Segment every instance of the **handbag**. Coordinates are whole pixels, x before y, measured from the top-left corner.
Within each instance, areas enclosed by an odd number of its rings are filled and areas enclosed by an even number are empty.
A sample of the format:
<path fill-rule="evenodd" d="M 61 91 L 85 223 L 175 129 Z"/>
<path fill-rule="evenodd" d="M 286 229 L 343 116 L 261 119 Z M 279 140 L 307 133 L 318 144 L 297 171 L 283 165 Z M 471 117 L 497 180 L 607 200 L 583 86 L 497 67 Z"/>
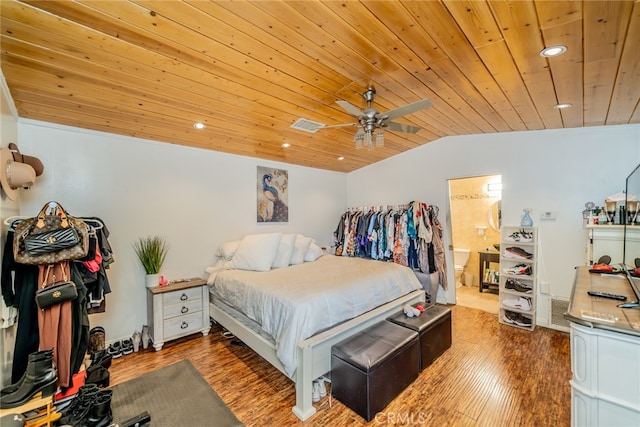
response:
<path fill-rule="evenodd" d="M 42 287 L 36 291 L 35 299 L 37 306 L 41 309 L 45 309 L 60 303 L 76 299 L 78 295 L 76 286 L 74 282 L 67 280 L 66 275 L 63 276 L 63 281 L 52 283 L 54 284 L 47 285 L 47 279 L 49 271 L 53 266 L 49 265 L 42 283 Z"/>
<path fill-rule="evenodd" d="M 68 227 L 40 234 L 30 234 L 25 237 L 24 242 L 26 252 L 30 255 L 38 255 L 57 251 L 74 246 L 79 243 L 79 238 L 78 234 L 73 227 Z"/>
<path fill-rule="evenodd" d="M 83 258 L 87 255 L 89 246 L 89 232 L 87 224 L 83 221 L 68 214 L 58 202 L 50 202 L 44 205 L 37 217 L 24 219 L 16 225 L 13 246 L 14 258 L 16 262 L 33 265 L 44 264 L 53 264 L 58 262 Z"/>

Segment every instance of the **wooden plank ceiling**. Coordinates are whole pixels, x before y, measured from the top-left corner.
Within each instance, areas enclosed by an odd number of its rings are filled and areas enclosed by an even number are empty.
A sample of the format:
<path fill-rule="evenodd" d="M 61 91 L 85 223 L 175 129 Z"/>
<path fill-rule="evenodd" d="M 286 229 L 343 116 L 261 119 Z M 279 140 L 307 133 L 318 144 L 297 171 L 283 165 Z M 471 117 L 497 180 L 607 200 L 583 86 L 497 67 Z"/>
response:
<path fill-rule="evenodd" d="M 632 1 L 465 0 L 401 1 L 96 1 L 1 1 L 1 67 L 20 117 L 336 171 L 349 172 L 448 135 L 456 135 L 640 123 L 640 3 Z M 289 128 L 300 117 L 330 125 L 354 122 L 353 117 L 335 103 L 343 99 L 363 110 L 366 106 L 362 93 L 372 85 L 378 92 L 372 106 L 382 113 L 428 97 L 434 106 L 394 120 L 423 128 L 417 134 L 384 131 L 385 146 L 371 150 L 354 148 L 355 127 L 327 128 L 313 134 Z M 553 59 L 538 55 L 544 46 L 567 45 L 567 53 Z M 193 129 L 193 122 L 205 122 L 206 130 Z M 570 103 L 573 107 L 561 110 L 553 107 L 559 103 Z"/>

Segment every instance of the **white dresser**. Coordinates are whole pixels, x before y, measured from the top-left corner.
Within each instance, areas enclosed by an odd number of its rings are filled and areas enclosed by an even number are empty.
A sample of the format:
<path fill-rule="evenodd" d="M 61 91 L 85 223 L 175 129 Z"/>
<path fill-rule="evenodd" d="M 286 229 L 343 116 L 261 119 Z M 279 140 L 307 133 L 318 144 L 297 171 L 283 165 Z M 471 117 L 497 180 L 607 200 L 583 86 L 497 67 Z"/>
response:
<path fill-rule="evenodd" d="M 587 294 L 589 290 L 626 295 L 629 301 L 636 299 L 626 279 L 620 277 L 589 273 L 588 267 L 578 267 L 569 310 L 565 317 L 570 321 L 572 378 L 571 382 L 571 423 L 573 427 L 583 427 L 598 426 L 609 427 L 640 426 L 640 309 L 618 309 L 619 301 L 597 297 L 592 297 Z M 612 316 L 614 321 L 608 321 L 593 319 L 593 315 Z"/>
<path fill-rule="evenodd" d="M 150 334 L 155 351 L 161 350 L 165 342 L 199 332 L 206 336 L 210 330 L 208 292 L 206 282 L 198 277 L 182 282 L 174 283 L 170 285 L 147 288 L 147 308 Z"/>

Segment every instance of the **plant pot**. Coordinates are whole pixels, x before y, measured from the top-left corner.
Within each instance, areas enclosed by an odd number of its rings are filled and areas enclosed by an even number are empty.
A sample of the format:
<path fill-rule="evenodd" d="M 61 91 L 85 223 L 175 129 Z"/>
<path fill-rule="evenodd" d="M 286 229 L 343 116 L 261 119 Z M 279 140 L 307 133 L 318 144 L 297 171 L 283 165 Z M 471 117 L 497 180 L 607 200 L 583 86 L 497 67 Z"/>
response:
<path fill-rule="evenodd" d="M 148 274 L 145 276 L 146 286 L 147 288 L 159 286 L 160 276 L 160 274 Z"/>

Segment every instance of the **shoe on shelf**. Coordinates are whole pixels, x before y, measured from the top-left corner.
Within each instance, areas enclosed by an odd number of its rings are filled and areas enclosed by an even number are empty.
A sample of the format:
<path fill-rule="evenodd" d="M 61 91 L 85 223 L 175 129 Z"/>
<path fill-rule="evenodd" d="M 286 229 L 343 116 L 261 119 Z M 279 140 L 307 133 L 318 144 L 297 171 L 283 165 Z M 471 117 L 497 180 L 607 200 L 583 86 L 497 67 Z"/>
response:
<path fill-rule="evenodd" d="M 508 311 L 505 310 L 504 314 L 503 319 L 506 323 L 513 324 L 517 323 L 516 322 L 516 318 L 518 315 L 518 313 L 516 313 Z"/>
<path fill-rule="evenodd" d="M 122 340 L 122 347 L 121 347 L 123 356 L 124 355 L 128 355 L 134 352 L 134 346 L 132 338 L 129 338 Z"/>
<path fill-rule="evenodd" d="M 532 323 L 531 319 L 521 314 L 517 313 L 518 314 L 515 319 L 515 324 L 518 326 L 529 327 L 533 324 Z"/>
<path fill-rule="evenodd" d="M 522 264 L 518 264 L 512 267 L 505 268 L 504 271 L 506 274 L 519 275 L 531 275 L 531 267 L 530 265 Z"/>
<path fill-rule="evenodd" d="M 107 350 L 109 355 L 111 355 L 113 359 L 114 359 L 118 358 L 122 356 L 122 343 L 121 341 L 117 341 L 111 344 L 110 343 L 108 350 Z"/>
<path fill-rule="evenodd" d="M 531 319 L 519 313 L 509 311 L 505 310 L 504 314 L 503 319 L 506 323 L 513 324 L 519 326 L 526 327 L 530 327 L 532 323 Z"/>
<path fill-rule="evenodd" d="M 532 307 L 530 299 L 525 297 L 505 297 L 502 301 L 503 306 L 520 310 L 526 311 L 530 311 Z"/>
<path fill-rule="evenodd" d="M 505 258 L 522 259 L 531 259 L 533 258 L 533 254 L 529 253 L 523 249 L 518 247 L 509 247 L 507 248 L 506 248 L 503 255 Z"/>
<path fill-rule="evenodd" d="M 57 390 L 57 370 L 52 358 L 46 354 L 36 353 L 32 353 L 29 358 L 25 373 L 19 382 L 17 387 L 0 396 L 0 409 L 6 409 L 15 408 L 25 404 L 33 397 L 40 392 L 42 397 L 47 397 L 55 394 Z"/>
<path fill-rule="evenodd" d="M 519 280 L 508 278 L 505 283 L 505 289 L 515 290 L 515 291 L 523 293 L 531 293 L 532 289 L 530 285 L 519 281 Z"/>
<path fill-rule="evenodd" d="M 533 233 L 525 231 L 526 230 L 522 229 L 518 231 L 516 231 L 505 237 L 504 238 L 505 241 L 512 242 L 523 242 L 527 243 L 533 241 Z"/>

